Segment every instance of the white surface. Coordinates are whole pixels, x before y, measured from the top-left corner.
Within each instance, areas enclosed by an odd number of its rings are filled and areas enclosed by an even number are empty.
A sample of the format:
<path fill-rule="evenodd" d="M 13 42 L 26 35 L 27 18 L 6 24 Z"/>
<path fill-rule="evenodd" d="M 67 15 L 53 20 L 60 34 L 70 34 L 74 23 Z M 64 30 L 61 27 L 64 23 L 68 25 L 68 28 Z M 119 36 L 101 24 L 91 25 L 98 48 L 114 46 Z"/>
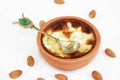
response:
<path fill-rule="evenodd" d="M 67 80 L 94 80 L 91 75 L 91 71 L 95 70 L 99 71 L 102 75 L 103 76 L 103 80 L 120 80 L 120 28 L 120 1 L 118 0 L 65 0 L 65 4 L 61 5 L 58 5 L 53 2 L 53 0 L 0 0 L 0 80 L 11 80 L 8 75 L 10 71 L 14 70 L 19 69 L 23 71 L 23 75 L 16 79 L 17 80 L 36 80 L 37 77 L 42 77 L 46 79 L 44 80 L 56 80 L 54 76 L 54 74 L 59 73 L 67 75 L 70 78 Z M 80 69 L 72 71 L 67 71 L 59 70 L 53 67 L 46 63 L 46 62 L 41 56 L 37 46 L 36 39 L 37 32 L 36 32 L 32 30 L 26 30 L 22 28 L 17 25 L 12 25 L 12 22 L 17 20 L 21 15 L 23 12 L 27 17 L 31 18 L 36 26 L 38 26 L 40 20 L 43 20 L 47 21 L 53 18 L 61 16 L 75 16 L 83 18 L 89 21 L 96 26 L 99 31 L 101 35 L 101 45 L 97 55 L 92 62 L 88 65 Z M 107 47 L 111 48 L 116 54 L 118 56 L 115 58 L 111 58 L 105 55 L 104 51 Z M 28 55 L 32 55 L 35 59 L 35 63 L 34 67 L 28 67 L 26 63 L 26 59 Z M 97 13 L 96 18 L 92 19 L 88 17 L 88 13 L 93 9 L 95 9 Z"/>

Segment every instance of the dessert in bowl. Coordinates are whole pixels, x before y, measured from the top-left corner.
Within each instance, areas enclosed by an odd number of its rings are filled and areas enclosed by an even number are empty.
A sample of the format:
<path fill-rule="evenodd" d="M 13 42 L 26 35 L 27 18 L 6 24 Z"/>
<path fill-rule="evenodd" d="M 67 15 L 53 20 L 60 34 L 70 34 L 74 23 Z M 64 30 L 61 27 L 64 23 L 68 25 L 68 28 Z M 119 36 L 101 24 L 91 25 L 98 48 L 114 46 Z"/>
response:
<path fill-rule="evenodd" d="M 72 70 L 80 68 L 86 65 L 91 62 L 91 61 L 95 56 L 96 55 L 100 45 L 100 35 L 96 27 L 86 20 L 78 17 L 70 16 L 61 16 L 63 17 L 59 17 L 52 19 L 45 24 L 44 27 L 41 27 L 41 31 L 42 31 L 54 37 L 54 38 L 49 37 L 51 36 L 46 36 L 39 32 L 38 31 L 37 40 L 38 46 L 41 54 L 48 63 L 53 66 L 59 69 L 66 70 Z M 79 43 L 80 45 L 77 51 L 76 51 L 72 53 L 66 53 L 62 50 L 62 46 L 63 46 L 67 45 L 67 49 L 70 50 L 71 50 L 71 46 L 72 42 L 69 44 L 65 41 L 74 41 Z M 56 40 L 57 39 L 58 39 L 62 41 L 64 41 L 61 46 Z M 55 37 L 56 39 L 54 39 Z"/>

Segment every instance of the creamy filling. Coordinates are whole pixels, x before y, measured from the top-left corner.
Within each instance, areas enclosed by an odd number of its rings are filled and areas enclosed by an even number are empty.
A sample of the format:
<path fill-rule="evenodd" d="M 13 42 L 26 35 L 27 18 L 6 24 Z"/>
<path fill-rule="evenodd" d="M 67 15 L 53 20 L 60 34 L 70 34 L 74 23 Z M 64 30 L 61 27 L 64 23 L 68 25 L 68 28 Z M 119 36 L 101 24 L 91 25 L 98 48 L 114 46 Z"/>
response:
<path fill-rule="evenodd" d="M 64 27 L 67 27 L 62 30 L 58 31 L 54 31 L 50 29 L 49 28 L 46 32 L 52 36 L 61 40 L 70 41 L 76 41 L 80 43 L 80 47 L 76 53 L 70 54 L 66 54 L 61 50 L 61 46 L 59 44 L 55 39 L 51 38 L 48 36 L 44 36 L 42 40 L 44 45 L 46 48 L 52 55 L 63 58 L 71 58 L 73 55 L 74 54 L 78 56 L 83 55 L 90 51 L 94 45 L 93 46 L 93 42 L 95 42 L 95 37 L 93 33 L 94 32 L 89 33 L 83 32 L 82 27 L 83 27 L 85 26 L 73 27 L 71 22 L 67 22 L 66 25 L 68 25 Z"/>

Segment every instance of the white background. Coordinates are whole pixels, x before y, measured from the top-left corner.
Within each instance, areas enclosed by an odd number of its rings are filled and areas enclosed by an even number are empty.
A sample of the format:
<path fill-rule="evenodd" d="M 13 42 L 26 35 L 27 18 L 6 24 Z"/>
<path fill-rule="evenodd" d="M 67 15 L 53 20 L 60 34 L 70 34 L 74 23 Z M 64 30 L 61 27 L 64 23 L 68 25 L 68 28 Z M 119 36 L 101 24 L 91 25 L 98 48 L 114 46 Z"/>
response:
<path fill-rule="evenodd" d="M 14 70 L 19 69 L 23 71 L 23 74 L 18 78 L 15 80 L 35 80 L 39 77 L 42 77 L 46 79 L 44 80 L 56 80 L 54 76 L 55 74 L 59 73 L 67 75 L 69 79 L 67 80 L 94 80 L 91 75 L 91 71 L 95 70 L 99 71 L 102 75 L 103 76 L 103 80 L 120 80 L 120 0 L 65 0 L 65 4 L 61 5 L 55 4 L 53 1 L 55 0 L 0 0 L 0 80 L 11 80 L 8 75 L 12 70 Z M 75 16 L 83 18 L 89 21 L 96 26 L 96 27 L 99 31 L 101 35 L 101 43 L 100 48 L 97 55 L 90 64 L 80 69 L 72 71 L 67 71 L 59 70 L 51 66 L 44 60 L 40 54 L 36 41 L 37 32 L 33 30 L 26 30 L 22 28 L 17 25 L 12 25 L 12 22 L 17 21 L 19 17 L 20 18 L 22 13 L 24 13 L 27 17 L 31 18 L 36 26 L 39 27 L 39 20 L 43 20 L 47 21 L 53 18 L 61 16 Z M 29 54 L 33 56 L 35 60 L 35 64 L 33 67 L 29 67 L 26 63 L 26 59 Z M 104 52 L 105 48 L 110 48 L 115 52 L 117 57 L 115 58 L 108 57 Z M 88 16 L 89 12 L 93 9 L 96 10 L 97 14 L 95 18 L 93 19 L 89 18 Z"/>

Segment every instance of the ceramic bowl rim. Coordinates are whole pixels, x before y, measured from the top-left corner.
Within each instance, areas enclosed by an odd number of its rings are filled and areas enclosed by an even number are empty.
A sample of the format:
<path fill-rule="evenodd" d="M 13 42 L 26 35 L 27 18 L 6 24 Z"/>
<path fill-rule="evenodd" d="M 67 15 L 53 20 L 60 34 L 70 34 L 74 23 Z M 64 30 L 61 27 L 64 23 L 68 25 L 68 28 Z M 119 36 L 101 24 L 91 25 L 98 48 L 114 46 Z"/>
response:
<path fill-rule="evenodd" d="M 44 27 L 43 26 L 41 30 L 43 31 L 46 27 L 47 26 L 54 22 L 54 21 L 64 19 L 76 19 L 84 22 L 90 26 L 93 30 L 95 34 L 96 38 L 96 43 L 91 51 L 85 55 L 77 58 L 69 59 L 65 59 L 59 58 L 48 53 L 44 48 L 40 46 L 42 51 L 43 51 L 43 53 L 52 58 L 55 60 L 57 60 L 63 62 L 68 62 L 69 63 L 70 62 L 83 61 L 89 58 L 90 57 L 94 56 L 95 52 L 94 54 L 94 50 L 99 48 L 101 40 L 101 37 L 99 32 L 95 26 L 93 24 L 86 20 L 82 18 L 73 16 L 60 16 L 62 17 L 57 17 L 50 20 L 46 23 Z M 40 40 L 38 41 L 37 41 L 39 45 L 42 45 L 42 43 L 40 39 L 41 39 L 42 34 L 38 32 L 38 33 L 37 37 L 38 35 L 37 40 Z"/>

